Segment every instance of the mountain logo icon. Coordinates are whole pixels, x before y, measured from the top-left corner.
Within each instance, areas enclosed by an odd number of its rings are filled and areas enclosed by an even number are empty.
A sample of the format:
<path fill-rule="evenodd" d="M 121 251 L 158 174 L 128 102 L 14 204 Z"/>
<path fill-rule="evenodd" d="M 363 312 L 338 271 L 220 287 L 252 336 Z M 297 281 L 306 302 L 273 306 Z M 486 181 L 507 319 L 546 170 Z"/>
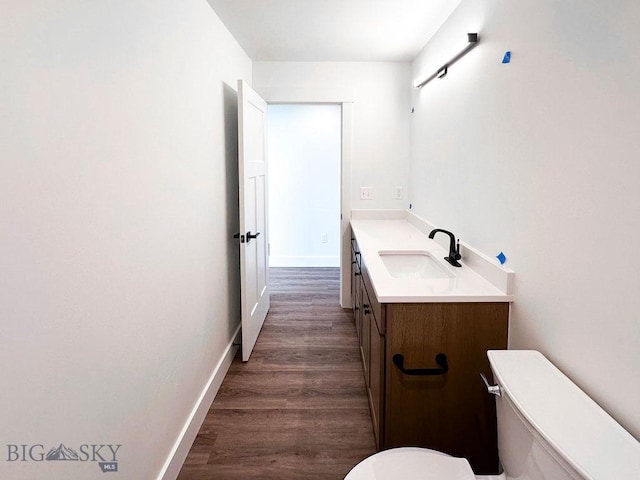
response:
<path fill-rule="evenodd" d="M 79 461 L 79 457 L 77 453 L 72 449 L 67 447 L 62 443 L 57 447 L 52 448 L 47 454 L 45 458 L 48 461 Z"/>

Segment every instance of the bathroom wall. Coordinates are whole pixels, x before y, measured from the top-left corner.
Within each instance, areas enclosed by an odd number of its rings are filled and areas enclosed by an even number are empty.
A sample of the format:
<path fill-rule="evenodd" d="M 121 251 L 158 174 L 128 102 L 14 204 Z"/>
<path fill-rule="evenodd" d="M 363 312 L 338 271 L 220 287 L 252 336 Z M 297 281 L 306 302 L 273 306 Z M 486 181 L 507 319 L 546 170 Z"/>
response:
<path fill-rule="evenodd" d="M 492 256 L 504 251 L 508 259 L 506 265 L 516 271 L 516 300 L 512 307 L 510 348 L 541 350 L 629 431 L 640 439 L 640 274 L 640 257 L 635 254 L 635 241 L 640 235 L 640 174 L 638 126 L 640 122 L 640 58 L 638 54 L 640 6 L 637 2 L 553 1 L 464 0 L 412 64 L 413 79 L 434 72 L 464 44 L 467 32 L 480 32 L 481 44 L 450 68 L 448 75 L 414 91 L 411 127 L 410 197 L 415 213 L 456 233 L 463 240 Z M 500 63 L 506 50 L 512 51 L 511 64 Z"/>
<path fill-rule="evenodd" d="M 253 84 L 258 91 L 279 87 L 349 90 L 353 98 L 353 136 L 351 170 L 351 204 L 353 209 L 408 208 L 407 199 L 395 200 L 395 186 L 407 187 L 408 179 L 410 101 L 411 92 L 406 88 L 410 81 L 410 65 L 406 63 L 378 62 L 253 62 Z M 373 200 L 359 200 L 359 187 L 373 187 Z"/>
<path fill-rule="evenodd" d="M 194 406 L 232 340 L 239 323 L 238 246 L 230 239 L 237 225 L 237 138 L 236 79 L 251 80 L 251 62 L 204 0 L 176 0 L 89 2 L 82 0 L 55 2 L 31 0 L 4 2 L 0 19 L 0 106 L 0 148 L 3 168 L 0 177 L 0 363 L 3 372 L 0 402 L 0 479 L 35 479 L 103 478 L 90 445 L 110 445 L 117 449 L 119 478 L 156 479 Z M 37 461 L 51 449 L 62 443 L 90 461 L 70 462 Z M 98 453 L 110 461 L 113 455 L 105 447 Z"/>

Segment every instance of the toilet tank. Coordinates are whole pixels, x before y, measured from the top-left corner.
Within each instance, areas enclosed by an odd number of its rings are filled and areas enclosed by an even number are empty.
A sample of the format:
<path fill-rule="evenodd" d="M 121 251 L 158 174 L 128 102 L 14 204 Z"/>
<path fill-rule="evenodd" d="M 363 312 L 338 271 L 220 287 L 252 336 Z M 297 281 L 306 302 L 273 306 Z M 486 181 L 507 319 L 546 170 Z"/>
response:
<path fill-rule="evenodd" d="M 500 385 L 501 397 L 496 397 L 498 432 L 498 444 L 500 460 L 507 479 L 530 480 L 561 480 L 576 479 L 605 480 L 640 479 L 640 443 L 632 436 L 539 352 L 528 350 L 495 350 L 487 353 L 496 382 Z"/>

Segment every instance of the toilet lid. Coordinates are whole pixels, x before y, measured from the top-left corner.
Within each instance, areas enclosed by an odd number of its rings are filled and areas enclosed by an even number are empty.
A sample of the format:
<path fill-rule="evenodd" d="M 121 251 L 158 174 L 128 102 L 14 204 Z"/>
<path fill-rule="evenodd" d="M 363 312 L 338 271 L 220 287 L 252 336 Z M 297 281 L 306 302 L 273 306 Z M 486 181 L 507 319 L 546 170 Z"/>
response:
<path fill-rule="evenodd" d="M 401 447 L 380 452 L 365 459 L 353 468 L 346 476 L 344 480 L 395 480 L 399 479 L 406 480 L 475 480 L 474 474 L 466 459 L 453 457 L 436 451 L 423 448 L 411 447 Z"/>

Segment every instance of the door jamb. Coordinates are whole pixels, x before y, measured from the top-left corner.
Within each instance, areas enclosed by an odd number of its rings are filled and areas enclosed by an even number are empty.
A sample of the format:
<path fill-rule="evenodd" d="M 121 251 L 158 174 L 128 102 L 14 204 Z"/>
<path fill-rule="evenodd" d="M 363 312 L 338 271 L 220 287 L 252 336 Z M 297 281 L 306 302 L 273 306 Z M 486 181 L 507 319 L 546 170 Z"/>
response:
<path fill-rule="evenodd" d="M 316 103 L 341 104 L 341 135 L 340 212 L 341 216 L 340 231 L 341 238 L 340 259 L 340 304 L 342 308 L 351 308 L 351 288 L 350 241 L 351 237 L 349 228 L 351 211 L 351 174 L 353 127 L 353 115 L 354 93 L 352 89 L 333 88 L 279 87 L 253 87 L 268 104 L 312 104 Z"/>

